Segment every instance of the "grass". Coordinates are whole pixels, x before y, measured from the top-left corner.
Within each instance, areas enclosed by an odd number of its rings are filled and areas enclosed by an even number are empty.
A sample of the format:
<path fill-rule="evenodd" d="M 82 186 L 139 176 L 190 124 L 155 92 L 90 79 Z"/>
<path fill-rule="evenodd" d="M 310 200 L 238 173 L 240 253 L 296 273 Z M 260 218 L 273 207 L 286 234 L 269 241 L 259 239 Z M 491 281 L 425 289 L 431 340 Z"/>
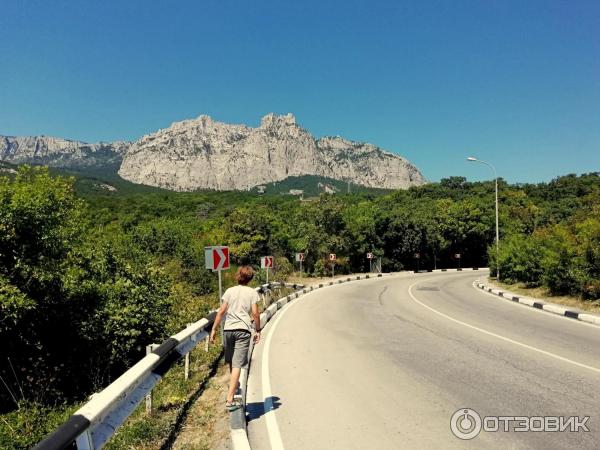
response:
<path fill-rule="evenodd" d="M 528 288 L 522 283 L 510 284 L 499 282 L 494 279 L 489 279 L 489 284 L 522 295 L 539 299 L 547 302 L 575 308 L 594 313 L 600 313 L 600 300 L 585 300 L 581 298 L 572 296 L 560 296 L 552 295 L 547 288 L 542 287 L 532 288 Z"/>
<path fill-rule="evenodd" d="M 229 370 L 225 364 L 220 364 L 217 374 L 211 378 L 206 389 L 198 399 L 191 407 L 172 446 L 172 450 L 205 450 L 219 448 L 231 448 L 225 444 L 230 440 L 230 426 L 229 414 L 223 406 L 225 401 L 229 378 Z"/>
<path fill-rule="evenodd" d="M 188 380 L 184 380 L 184 371 L 183 360 L 175 364 L 166 374 L 153 391 L 153 410 L 150 415 L 146 414 L 144 401 L 142 402 L 126 422 L 115 434 L 105 447 L 108 450 L 154 449 L 169 448 L 173 441 L 194 400 L 200 395 L 217 369 L 218 363 L 221 358 L 221 345 L 211 345 L 206 353 L 204 349 L 204 341 L 191 352 L 190 375 Z"/>
<path fill-rule="evenodd" d="M 7 450 L 19 450 L 30 449 L 47 434 L 51 432 L 67 420 L 71 414 L 77 410 L 81 405 L 79 404 L 63 405 L 52 407 L 41 406 L 34 403 L 27 403 L 21 402 L 18 409 L 2 415 L 0 415 L 0 449 Z"/>

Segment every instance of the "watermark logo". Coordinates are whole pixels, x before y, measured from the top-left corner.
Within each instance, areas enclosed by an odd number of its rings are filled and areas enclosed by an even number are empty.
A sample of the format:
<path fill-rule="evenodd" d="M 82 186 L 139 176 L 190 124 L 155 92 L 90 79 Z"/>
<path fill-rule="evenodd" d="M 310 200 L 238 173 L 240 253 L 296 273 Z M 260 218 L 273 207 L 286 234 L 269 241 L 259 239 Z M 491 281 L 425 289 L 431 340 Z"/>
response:
<path fill-rule="evenodd" d="M 465 440 L 469 440 L 474 438 L 480 433 L 482 426 L 482 421 L 480 415 L 475 411 L 468 408 L 464 408 L 456 411 L 451 418 L 451 429 L 454 435 L 460 439 Z"/>
<path fill-rule="evenodd" d="M 508 432 L 586 432 L 590 431 L 587 424 L 590 417 L 566 416 L 486 416 L 482 418 L 480 414 L 474 410 L 469 408 L 461 408 L 452 415 L 450 423 L 450 427 L 453 434 L 460 439 L 465 440 L 469 440 L 475 438 L 482 430 L 486 432 L 497 432 L 501 431 Z"/>

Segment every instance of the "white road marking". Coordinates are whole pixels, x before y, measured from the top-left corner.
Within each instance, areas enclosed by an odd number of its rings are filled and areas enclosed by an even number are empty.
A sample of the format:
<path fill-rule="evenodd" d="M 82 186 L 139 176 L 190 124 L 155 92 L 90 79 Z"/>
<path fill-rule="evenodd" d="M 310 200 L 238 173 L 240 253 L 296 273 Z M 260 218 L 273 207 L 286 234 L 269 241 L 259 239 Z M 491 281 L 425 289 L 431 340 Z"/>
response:
<path fill-rule="evenodd" d="M 568 322 L 582 326 L 592 327 L 597 329 L 598 325 L 580 320 L 573 319 L 566 316 L 554 313 L 550 313 L 547 309 L 543 309 L 535 308 L 528 304 L 518 301 L 514 301 L 509 297 L 499 296 L 488 291 L 477 287 L 475 280 L 472 284 L 473 289 L 482 294 L 484 294 L 497 300 L 503 301 L 506 304 L 512 305 L 526 311 L 529 311 L 535 314 L 542 314 L 546 317 L 555 318 L 559 320 L 564 320 Z M 513 294 L 521 298 L 526 297 L 517 294 Z"/>
<path fill-rule="evenodd" d="M 270 327 L 269 331 L 264 344 L 262 363 L 262 394 L 264 398 L 264 414 L 267 432 L 272 450 L 283 450 L 284 448 L 276 418 L 272 397 L 269 367 L 269 360 L 271 339 L 281 318 L 285 315 L 288 310 L 298 303 L 299 299 L 295 299 L 292 304 L 286 304 L 284 308 L 278 313 Z M 304 298 L 311 294 L 306 294 L 300 298 Z"/>
<path fill-rule="evenodd" d="M 364 277 L 360 280 L 354 280 L 341 284 L 325 285 L 321 288 L 304 294 L 299 298 L 295 299 L 292 304 L 286 303 L 281 311 L 278 312 L 270 326 L 268 334 L 264 342 L 264 346 L 262 358 L 262 394 L 264 399 L 265 421 L 270 444 L 273 450 L 283 450 L 284 448 L 276 418 L 272 397 L 269 367 L 269 359 L 271 339 L 278 325 L 280 320 L 287 312 L 290 309 L 301 300 L 319 293 L 323 289 L 330 287 L 341 286 L 364 280 Z M 381 278 L 374 278 L 375 281 Z"/>
<path fill-rule="evenodd" d="M 599 373 L 600 373 L 600 368 L 593 367 L 555 354 L 514 340 L 466 323 L 449 316 L 421 302 L 413 295 L 412 290 L 415 285 L 420 282 L 415 282 L 409 286 L 408 292 L 412 300 L 429 310 L 451 321 L 482 333 L 502 340 L 513 344 L 542 354 L 573 365 Z"/>
<path fill-rule="evenodd" d="M 269 357 L 271 338 L 276 327 L 279 321 L 285 311 L 281 311 L 281 315 L 276 320 L 268 334 L 263 352 L 262 377 L 262 392 L 264 400 L 264 416 L 271 449 L 276 450 L 284 449 L 274 410 L 270 381 L 269 366 Z"/>

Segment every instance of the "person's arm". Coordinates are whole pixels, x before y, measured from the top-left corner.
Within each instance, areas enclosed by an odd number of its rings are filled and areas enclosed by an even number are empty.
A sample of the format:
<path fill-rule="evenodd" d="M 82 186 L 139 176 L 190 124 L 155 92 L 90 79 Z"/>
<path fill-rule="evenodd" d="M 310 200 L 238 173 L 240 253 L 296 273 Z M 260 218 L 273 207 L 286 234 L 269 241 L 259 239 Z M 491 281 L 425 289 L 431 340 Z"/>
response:
<path fill-rule="evenodd" d="M 216 330 L 218 330 L 218 329 L 223 317 L 226 313 L 228 308 L 228 303 L 224 301 L 217 312 L 213 325 L 210 335 L 210 343 L 214 343 L 216 334 Z"/>
<path fill-rule="evenodd" d="M 252 306 L 252 313 L 255 329 L 254 342 L 257 343 L 260 341 L 261 330 L 260 317 L 259 309 L 257 303 L 253 303 Z"/>

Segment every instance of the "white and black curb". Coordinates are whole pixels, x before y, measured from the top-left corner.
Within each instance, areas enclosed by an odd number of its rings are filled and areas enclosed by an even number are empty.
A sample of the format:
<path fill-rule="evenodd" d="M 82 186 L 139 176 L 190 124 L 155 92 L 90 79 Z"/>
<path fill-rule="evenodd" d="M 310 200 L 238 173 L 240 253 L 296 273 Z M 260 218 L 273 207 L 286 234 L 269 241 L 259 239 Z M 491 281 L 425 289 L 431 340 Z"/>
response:
<path fill-rule="evenodd" d="M 571 310 L 556 304 L 549 303 L 533 298 L 519 295 L 499 289 L 491 287 L 477 280 L 476 279 L 475 285 L 479 288 L 494 295 L 525 305 L 551 313 L 573 319 L 596 325 L 600 325 L 600 315 L 591 314 L 575 310 Z"/>

